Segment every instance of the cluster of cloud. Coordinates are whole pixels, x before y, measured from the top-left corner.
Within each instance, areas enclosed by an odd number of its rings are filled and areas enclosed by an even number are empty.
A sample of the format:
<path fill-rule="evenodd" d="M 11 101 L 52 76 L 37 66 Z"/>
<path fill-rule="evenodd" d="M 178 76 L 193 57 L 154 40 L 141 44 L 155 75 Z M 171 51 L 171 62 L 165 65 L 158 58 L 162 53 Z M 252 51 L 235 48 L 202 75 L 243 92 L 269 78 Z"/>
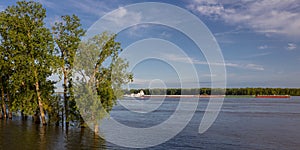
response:
<path fill-rule="evenodd" d="M 263 33 L 267 35 L 275 34 L 282 35 L 290 37 L 300 37 L 300 1 L 296 0 L 242 0 L 238 1 L 224 0 L 194 0 L 193 2 L 188 4 L 187 8 L 204 16 L 209 17 L 213 19 L 222 20 L 227 23 L 247 27 L 253 29 L 257 32 Z"/>

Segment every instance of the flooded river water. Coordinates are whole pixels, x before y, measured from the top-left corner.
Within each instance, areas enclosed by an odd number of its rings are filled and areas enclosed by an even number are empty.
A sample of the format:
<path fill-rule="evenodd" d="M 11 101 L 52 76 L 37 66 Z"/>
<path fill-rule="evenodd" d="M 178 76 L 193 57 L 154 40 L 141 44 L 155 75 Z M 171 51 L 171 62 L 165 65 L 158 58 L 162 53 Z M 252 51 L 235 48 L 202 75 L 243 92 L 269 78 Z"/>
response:
<path fill-rule="evenodd" d="M 213 125 L 203 134 L 198 134 L 198 129 L 209 99 L 200 99 L 196 112 L 191 120 L 185 128 L 177 135 L 168 141 L 148 149 L 244 149 L 300 149 L 300 97 L 293 97 L 289 99 L 279 99 L 231 98 L 226 98 L 219 115 Z M 128 149 L 116 145 L 94 135 L 92 131 L 87 128 L 83 129 L 79 128 L 70 128 L 67 132 L 60 127 L 50 126 L 45 127 L 33 124 L 31 120 L 23 121 L 15 118 L 12 120 L 0 120 L 0 149 L 57 149 Z M 169 98 L 164 100 L 158 109 L 149 113 L 138 113 L 130 111 L 120 105 L 115 106 L 110 116 L 122 124 L 133 127 L 145 128 L 157 125 L 170 117 L 178 105 L 178 99 L 173 99 Z M 128 99 L 123 101 L 127 103 L 132 103 L 132 100 Z M 189 103 L 189 98 L 185 100 Z"/>

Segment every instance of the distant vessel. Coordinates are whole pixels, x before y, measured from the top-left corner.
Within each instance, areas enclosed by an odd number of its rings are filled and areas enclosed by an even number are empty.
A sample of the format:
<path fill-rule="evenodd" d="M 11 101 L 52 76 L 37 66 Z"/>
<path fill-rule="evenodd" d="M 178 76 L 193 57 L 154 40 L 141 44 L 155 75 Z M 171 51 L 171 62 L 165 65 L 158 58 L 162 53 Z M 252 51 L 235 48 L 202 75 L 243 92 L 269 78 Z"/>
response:
<path fill-rule="evenodd" d="M 140 92 L 136 94 L 132 93 L 130 95 L 126 94 L 125 93 L 124 97 L 143 97 L 144 95 L 144 93 L 142 89 Z"/>
<path fill-rule="evenodd" d="M 257 95 L 256 98 L 290 98 L 290 95 Z"/>

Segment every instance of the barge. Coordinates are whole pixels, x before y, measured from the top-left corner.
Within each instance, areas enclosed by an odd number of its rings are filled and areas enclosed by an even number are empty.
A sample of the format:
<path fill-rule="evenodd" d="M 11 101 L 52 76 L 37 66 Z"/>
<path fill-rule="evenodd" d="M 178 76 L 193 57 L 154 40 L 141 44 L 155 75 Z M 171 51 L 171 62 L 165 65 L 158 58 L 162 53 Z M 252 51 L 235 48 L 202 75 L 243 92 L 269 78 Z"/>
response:
<path fill-rule="evenodd" d="M 257 95 L 256 98 L 290 98 L 290 95 Z"/>

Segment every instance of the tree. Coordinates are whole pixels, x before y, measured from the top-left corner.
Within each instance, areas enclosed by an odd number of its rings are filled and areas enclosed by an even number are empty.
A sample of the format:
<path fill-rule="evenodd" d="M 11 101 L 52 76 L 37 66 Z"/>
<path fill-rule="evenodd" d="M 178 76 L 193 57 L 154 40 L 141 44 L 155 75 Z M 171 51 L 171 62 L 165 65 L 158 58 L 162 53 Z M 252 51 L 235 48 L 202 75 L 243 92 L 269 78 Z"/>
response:
<path fill-rule="evenodd" d="M 76 103 L 78 104 L 81 114 L 84 118 L 86 122 L 94 127 L 95 132 L 98 132 L 98 121 L 108 114 L 116 103 L 116 101 L 119 97 L 123 95 L 123 91 L 121 86 L 131 81 L 132 81 L 132 74 L 127 72 L 128 62 L 127 62 L 119 57 L 119 54 L 121 51 L 120 43 L 115 41 L 116 35 L 106 32 L 95 36 L 82 43 L 80 46 L 76 60 L 76 71 L 78 72 L 76 86 L 76 90 L 77 96 Z"/>
<path fill-rule="evenodd" d="M 46 80 L 52 74 L 56 58 L 53 54 L 54 50 L 52 36 L 49 29 L 45 28 L 44 20 L 46 16 L 46 11 L 39 2 L 28 1 L 20 1 L 14 6 L 10 6 L 0 14 L 1 22 L 1 31 L 2 43 L 10 55 L 9 62 L 14 65 L 10 68 L 13 73 L 9 81 L 14 92 L 14 97 L 18 97 L 20 98 L 24 96 L 21 101 L 15 101 L 12 107 L 18 107 L 30 114 L 35 113 L 40 115 L 43 124 L 46 124 L 45 114 L 44 110 L 46 99 L 44 96 L 46 92 L 51 93 L 53 89 L 45 88 L 50 86 L 48 85 L 53 83 Z M 32 101 L 33 97 L 35 100 Z"/>
<path fill-rule="evenodd" d="M 60 56 L 60 71 L 63 77 L 63 86 L 64 90 L 63 94 L 65 115 L 65 125 L 67 128 L 69 124 L 69 120 L 77 116 L 74 112 L 76 112 L 76 106 L 74 102 L 73 94 L 72 89 L 72 81 L 74 62 L 75 57 L 80 41 L 80 37 L 84 35 L 85 31 L 81 28 L 80 19 L 75 15 L 70 16 L 66 15 L 68 16 L 62 16 L 62 21 L 60 22 L 56 22 L 52 29 L 53 29 L 54 37 L 56 43 L 58 48 L 57 49 Z M 70 111 L 73 116 L 69 117 Z"/>
<path fill-rule="evenodd" d="M 9 51 L 8 51 L 10 47 L 7 43 L 7 34 L 4 33 L 8 32 L 8 28 L 4 21 L 5 21 L 4 14 L 5 13 L 1 12 L 0 21 L 0 35 L 1 39 L 0 52 L 0 83 L 1 89 L 0 87 L 1 95 L 1 105 L 2 111 L 0 115 L 0 118 L 5 117 L 3 118 L 7 118 L 7 109 L 5 99 L 6 99 L 5 94 L 8 90 L 9 82 L 9 78 L 11 75 L 11 63 L 9 59 L 11 54 Z"/>

